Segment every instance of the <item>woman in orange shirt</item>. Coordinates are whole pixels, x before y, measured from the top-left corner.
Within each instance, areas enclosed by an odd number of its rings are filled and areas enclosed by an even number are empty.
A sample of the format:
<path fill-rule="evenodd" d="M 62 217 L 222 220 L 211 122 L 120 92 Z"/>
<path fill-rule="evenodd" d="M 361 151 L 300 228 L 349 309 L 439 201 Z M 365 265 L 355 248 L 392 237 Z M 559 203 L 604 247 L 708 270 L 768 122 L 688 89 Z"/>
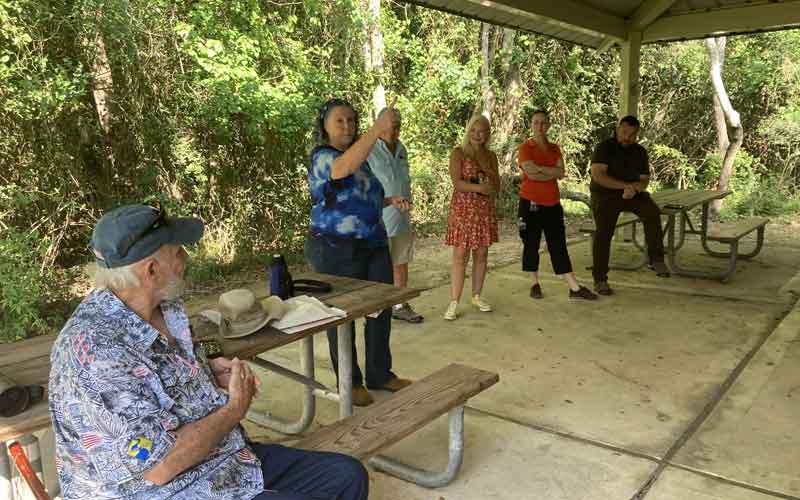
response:
<path fill-rule="evenodd" d="M 539 249 L 542 231 L 544 233 L 554 272 L 564 278 L 569 287 L 569 297 L 590 300 L 597 300 L 597 295 L 578 283 L 573 271 L 567 248 L 563 209 L 560 203 L 560 195 L 557 180 L 564 177 L 565 170 L 561 152 L 559 146 L 548 141 L 547 135 L 550 125 L 548 112 L 538 109 L 533 115 L 530 125 L 534 136 L 519 146 L 519 164 L 522 171 L 522 180 L 520 188 L 519 216 L 520 236 L 523 241 L 523 252 L 522 265 L 523 271 L 532 272 L 533 283 L 530 290 L 530 297 L 537 299 L 543 298 L 538 272 L 539 268 Z"/>

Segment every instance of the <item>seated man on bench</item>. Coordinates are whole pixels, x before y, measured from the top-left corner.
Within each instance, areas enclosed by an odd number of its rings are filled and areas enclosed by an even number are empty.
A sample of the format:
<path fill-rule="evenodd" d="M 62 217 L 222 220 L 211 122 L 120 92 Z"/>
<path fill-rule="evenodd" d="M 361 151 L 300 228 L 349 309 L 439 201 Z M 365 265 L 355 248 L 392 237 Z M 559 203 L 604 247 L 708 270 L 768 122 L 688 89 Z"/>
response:
<path fill-rule="evenodd" d="M 110 211 L 97 222 L 90 245 L 96 262 L 95 289 L 87 296 L 64 327 L 53 346 L 49 387 L 49 401 L 56 442 L 56 462 L 64 499 L 146 499 L 315 500 L 320 499 L 367 500 L 368 478 L 364 465 L 347 455 L 298 450 L 277 445 L 249 443 L 239 422 L 245 417 L 259 383 L 245 362 L 220 358 L 208 360 L 200 348 L 194 349 L 187 316 L 180 299 L 187 256 L 182 245 L 195 243 L 203 236 L 203 223 L 196 218 L 167 218 L 163 211 L 144 205 L 129 205 Z"/>
<path fill-rule="evenodd" d="M 669 270 L 664 262 L 663 236 L 659 209 L 646 191 L 650 175 L 647 151 L 637 141 L 640 124 L 637 118 L 629 115 L 620 120 L 615 136 L 597 145 L 592 156 L 590 189 L 592 211 L 596 229 L 593 241 L 593 272 L 595 291 L 602 295 L 611 295 L 614 291 L 608 284 L 607 277 L 609 266 L 611 240 L 613 236 L 619 215 L 622 211 L 633 212 L 643 221 L 650 263 L 658 276 L 670 277 Z"/>

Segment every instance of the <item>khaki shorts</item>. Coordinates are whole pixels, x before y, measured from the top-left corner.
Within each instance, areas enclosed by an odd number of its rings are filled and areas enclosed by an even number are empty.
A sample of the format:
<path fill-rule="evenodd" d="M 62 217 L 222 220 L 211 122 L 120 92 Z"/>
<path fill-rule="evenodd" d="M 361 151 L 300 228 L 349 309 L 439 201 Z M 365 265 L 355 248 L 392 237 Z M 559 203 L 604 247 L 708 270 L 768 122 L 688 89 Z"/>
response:
<path fill-rule="evenodd" d="M 413 260 L 415 241 L 415 237 L 412 231 L 399 234 L 393 237 L 389 237 L 389 247 L 392 260 L 392 264 L 396 266 L 409 263 Z"/>

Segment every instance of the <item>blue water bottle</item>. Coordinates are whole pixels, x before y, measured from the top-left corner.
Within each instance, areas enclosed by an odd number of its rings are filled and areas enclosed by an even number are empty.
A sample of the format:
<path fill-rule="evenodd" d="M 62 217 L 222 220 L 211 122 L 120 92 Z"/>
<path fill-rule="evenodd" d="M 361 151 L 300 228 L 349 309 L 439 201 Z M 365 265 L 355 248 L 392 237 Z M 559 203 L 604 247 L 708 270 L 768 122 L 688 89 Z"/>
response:
<path fill-rule="evenodd" d="M 290 282 L 288 267 L 283 256 L 279 254 L 274 254 L 269 268 L 270 282 L 270 294 L 277 296 L 284 300 L 288 299 L 290 296 Z"/>

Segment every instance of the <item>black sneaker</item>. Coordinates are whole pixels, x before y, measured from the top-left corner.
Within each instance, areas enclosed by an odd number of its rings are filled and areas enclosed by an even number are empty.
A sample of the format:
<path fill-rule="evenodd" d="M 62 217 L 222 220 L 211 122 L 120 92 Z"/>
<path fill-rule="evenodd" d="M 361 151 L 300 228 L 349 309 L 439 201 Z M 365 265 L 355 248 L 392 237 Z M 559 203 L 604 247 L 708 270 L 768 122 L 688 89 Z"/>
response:
<path fill-rule="evenodd" d="M 664 262 L 653 262 L 651 268 L 656 272 L 657 276 L 667 278 L 671 276 L 670 270 L 669 269 Z"/>
<path fill-rule="evenodd" d="M 608 296 L 614 293 L 613 289 L 608 284 L 607 280 L 600 281 L 595 281 L 594 286 L 595 292 L 600 295 Z"/>
<path fill-rule="evenodd" d="M 536 299 L 542 299 L 543 295 L 540 284 L 533 284 L 530 290 L 530 297 Z"/>
<path fill-rule="evenodd" d="M 569 294 L 569 298 L 576 298 L 588 300 L 595 300 L 599 297 L 587 288 L 583 286 L 579 286 L 578 290 L 574 291 L 570 289 Z"/>

